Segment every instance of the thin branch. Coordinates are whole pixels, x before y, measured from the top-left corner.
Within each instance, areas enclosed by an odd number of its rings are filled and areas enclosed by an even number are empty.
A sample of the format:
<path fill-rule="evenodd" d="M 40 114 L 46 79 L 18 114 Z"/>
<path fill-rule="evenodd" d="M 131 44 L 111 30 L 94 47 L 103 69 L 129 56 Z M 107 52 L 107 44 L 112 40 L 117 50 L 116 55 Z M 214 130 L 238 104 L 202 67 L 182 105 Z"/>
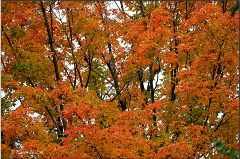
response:
<path fill-rule="evenodd" d="M 63 23 L 61 18 L 59 18 L 55 15 L 59 20 L 60 21 L 63 28 L 63 32 L 64 32 L 67 38 L 67 40 L 69 44 L 69 45 L 71 48 L 71 52 L 73 60 L 75 61 L 75 58 L 73 50 L 72 35 L 70 21 L 69 23 L 70 33 L 71 43 L 68 36 L 68 35 L 66 31 L 66 29 Z M 80 71 L 78 68 L 77 62 L 74 62 L 75 77 L 74 82 L 74 89 L 76 86 L 76 73 L 77 71 L 79 76 L 81 87 L 83 87 L 82 79 Z M 82 45 L 79 39 L 78 38 L 77 36 L 76 38 L 77 40 L 79 45 L 82 46 Z"/>
<path fill-rule="evenodd" d="M 29 25 L 31 29 L 32 28 L 38 35 L 38 31 L 34 28 L 33 27 L 30 23 Z M 41 34 L 40 34 L 47 43 L 48 43 L 48 40 L 45 38 L 47 37 L 45 37 Z"/>
<path fill-rule="evenodd" d="M 90 69 L 93 71 L 101 77 L 105 79 L 107 81 L 112 85 L 113 85 L 112 82 L 98 72 L 93 68 Z M 80 64 L 82 66 L 86 67 L 90 67 L 90 66 L 82 64 L 79 62 L 77 63 Z"/>
<path fill-rule="evenodd" d="M 56 52 L 54 48 L 53 47 L 53 40 L 51 34 L 50 28 L 49 27 L 49 23 L 47 18 L 46 11 L 43 5 L 43 3 L 44 2 L 40 1 L 40 4 L 39 4 L 41 8 L 45 22 L 44 22 L 47 29 L 48 37 L 49 41 L 48 39 L 49 42 L 48 42 L 50 46 L 51 50 L 51 52 L 54 52 L 53 59 L 53 61 L 55 69 L 56 77 L 57 81 L 61 80 L 60 79 L 60 74 L 58 68 L 56 57 Z"/>
<path fill-rule="evenodd" d="M 7 32 L 3 32 L 6 38 L 7 38 L 8 43 L 12 51 L 14 56 L 18 63 L 19 62 L 20 62 L 16 54 L 14 49 L 13 48 L 12 44 L 9 38 L 6 33 Z M 2 31 L 3 31 L 3 27 L 2 26 Z"/>
<path fill-rule="evenodd" d="M 2 55 L 1 58 L 1 62 L 3 65 L 5 72 L 6 70 L 7 72 L 6 67 L 4 63 Z"/>
<path fill-rule="evenodd" d="M 74 90 L 76 86 L 76 82 L 77 78 L 76 80 L 77 76 L 77 70 L 76 72 L 77 68 L 77 64 L 75 62 L 74 65 L 74 76 L 75 74 L 74 83 L 74 88 L 73 88 Z M 80 78 L 80 77 L 79 76 L 79 78 Z"/>
<path fill-rule="evenodd" d="M 122 91 L 123 90 L 125 86 L 128 87 L 130 83 L 134 78 L 143 72 L 144 72 L 147 67 L 145 68 L 141 71 L 128 80 L 124 85 L 120 91 Z M 126 86 L 127 83 L 128 85 Z"/>
<path fill-rule="evenodd" d="M 141 11 L 142 17 L 146 17 L 145 16 L 143 9 L 143 5 L 142 1 L 139 1 L 140 5 L 140 9 Z"/>
<path fill-rule="evenodd" d="M 91 74 L 92 62 L 90 54 L 90 52 L 88 52 L 89 58 L 90 59 L 86 59 L 86 62 L 88 62 L 89 68 L 88 66 L 89 69 L 87 81 L 85 87 L 86 89 L 89 83 Z M 91 39 L 91 41 L 92 41 L 92 40 Z M 92 57 L 92 59 L 93 59 L 93 58 Z"/>
<path fill-rule="evenodd" d="M 4 33 L 4 34 L 7 39 L 9 45 L 12 51 L 14 56 L 16 59 L 19 64 L 20 62 L 16 54 L 14 49 L 13 48 L 12 44 L 9 38 L 5 32 Z M 35 87 L 29 76 L 28 75 L 28 79 L 29 83 L 33 86 L 31 87 Z M 3 30 L 3 25 L 2 27 L 2 32 Z"/>
<path fill-rule="evenodd" d="M 100 159 L 102 159 L 101 155 L 100 154 L 95 146 L 90 146 L 90 147 L 95 149 L 96 150 L 98 155 L 99 155 Z"/>
<path fill-rule="evenodd" d="M 226 113 L 224 113 L 221 119 L 221 120 L 214 131 L 215 132 L 216 132 L 222 123 L 224 118 L 225 118 Z"/>
<path fill-rule="evenodd" d="M 71 79 L 69 74 L 65 66 L 64 65 L 64 69 L 68 76 L 71 84 L 74 89 L 74 86 Z"/>
<path fill-rule="evenodd" d="M 144 72 L 147 67 L 135 75 L 127 81 L 126 81 L 124 85 L 120 91 L 119 93 L 121 93 L 124 88 L 129 86 L 131 81 L 137 76 L 141 73 Z M 119 94 L 116 94 L 112 100 L 110 102 L 114 101 L 115 99 Z M 127 86 L 127 84 L 128 84 L 128 85 Z"/>
<path fill-rule="evenodd" d="M 51 118 L 55 125 L 57 129 L 58 135 L 61 136 L 62 136 L 62 134 L 60 130 L 59 126 L 53 117 L 48 107 L 46 105 L 45 107 L 46 109 Z"/>
<path fill-rule="evenodd" d="M 113 86 L 113 84 L 108 91 L 109 92 L 105 93 L 102 99 L 104 99 L 106 95 L 108 95 L 111 90 Z"/>
<path fill-rule="evenodd" d="M 121 10 L 117 3 L 116 2 L 115 0 L 114 2 L 118 8 L 120 10 Z"/>

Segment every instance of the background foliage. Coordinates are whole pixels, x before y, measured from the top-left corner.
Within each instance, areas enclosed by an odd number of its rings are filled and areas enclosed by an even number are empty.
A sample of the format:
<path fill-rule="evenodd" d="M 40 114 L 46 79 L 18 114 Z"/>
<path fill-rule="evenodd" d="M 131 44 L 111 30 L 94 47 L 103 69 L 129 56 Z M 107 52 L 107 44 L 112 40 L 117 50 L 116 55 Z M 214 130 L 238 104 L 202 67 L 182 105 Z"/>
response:
<path fill-rule="evenodd" d="M 110 4 L 115 2 L 84 2 L 66 1 L 44 2 L 11 2 L 3 1 L 1 8 L 1 66 L 1 86 L 4 93 L 1 102 L 1 153 L 3 158 L 24 157 L 31 155 L 42 158 L 110 158 L 216 158 L 220 157 L 221 152 L 217 151 L 213 143 L 214 139 L 221 138 L 226 145 L 238 151 L 239 137 L 239 72 L 239 38 L 239 20 L 238 11 L 231 17 L 231 9 L 237 2 L 229 1 L 170 1 L 158 2 L 126 1 L 118 3 L 118 9 L 112 9 Z M 17 101 L 21 105 L 14 108 Z"/>

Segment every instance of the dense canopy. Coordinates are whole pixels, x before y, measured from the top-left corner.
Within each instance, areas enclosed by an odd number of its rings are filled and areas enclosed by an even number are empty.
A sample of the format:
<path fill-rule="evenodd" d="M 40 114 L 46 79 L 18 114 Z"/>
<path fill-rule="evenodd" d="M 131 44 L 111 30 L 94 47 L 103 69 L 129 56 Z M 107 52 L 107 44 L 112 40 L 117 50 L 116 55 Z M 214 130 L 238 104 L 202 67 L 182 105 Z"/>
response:
<path fill-rule="evenodd" d="M 231 8 L 237 3 L 233 1 L 122 1 L 115 2 L 85 1 L 12 2 L 2 1 L 1 6 L 1 85 L 2 89 L 1 110 L 1 154 L 3 158 L 22 157 L 33 155 L 38 158 L 164 158 L 217 158 L 221 155 L 214 147 L 213 141 L 219 137 L 230 147 L 235 147 L 238 151 L 239 137 L 239 71 L 239 17 L 238 12 L 231 18 Z"/>

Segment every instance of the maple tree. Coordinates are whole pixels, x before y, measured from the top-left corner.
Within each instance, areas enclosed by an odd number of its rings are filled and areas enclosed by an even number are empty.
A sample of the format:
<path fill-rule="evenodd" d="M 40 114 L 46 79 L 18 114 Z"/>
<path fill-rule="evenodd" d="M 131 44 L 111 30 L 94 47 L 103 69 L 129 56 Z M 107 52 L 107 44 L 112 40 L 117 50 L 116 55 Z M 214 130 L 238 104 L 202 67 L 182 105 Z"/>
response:
<path fill-rule="evenodd" d="M 238 86 L 239 76 L 239 54 L 238 50 L 239 42 L 239 17 L 238 12 L 231 18 L 231 9 L 237 2 L 229 1 L 165 1 L 161 2 L 155 1 L 120 1 L 116 9 L 111 8 L 110 2 L 86 1 L 77 2 L 73 1 L 39 2 L 11 2 L 3 1 L 1 7 L 1 38 L 1 81 L 1 85 L 4 95 L 1 100 L 1 154 L 4 158 L 33 156 L 43 158 L 182 158 L 218 158 L 221 153 L 216 150 L 213 141 L 220 137 L 227 145 L 239 151 L 239 106 Z M 13 109 L 18 101 L 20 105 Z"/>

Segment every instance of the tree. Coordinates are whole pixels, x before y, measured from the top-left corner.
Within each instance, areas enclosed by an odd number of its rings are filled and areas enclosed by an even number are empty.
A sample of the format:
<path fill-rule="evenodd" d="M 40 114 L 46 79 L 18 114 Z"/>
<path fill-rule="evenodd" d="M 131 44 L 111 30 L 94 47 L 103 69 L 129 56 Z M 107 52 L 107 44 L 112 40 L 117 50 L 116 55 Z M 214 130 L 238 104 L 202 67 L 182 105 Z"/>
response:
<path fill-rule="evenodd" d="M 1 47 L 2 81 L 1 85 L 4 92 L 1 104 L 1 120 L 2 154 L 3 158 L 34 156 L 44 158 L 75 158 L 79 157 L 88 158 L 198 158 L 202 156 L 215 158 L 221 155 L 214 149 L 213 140 L 219 137 L 231 147 L 238 149 L 239 125 L 238 107 L 239 103 L 238 89 L 239 72 L 239 54 L 238 50 L 239 18 L 238 13 L 231 17 L 231 9 L 236 3 L 228 1 L 211 2 L 201 1 L 166 1 L 162 2 L 120 1 L 117 9 L 111 9 L 111 2 L 87 1 L 76 2 L 70 1 L 42 2 L 6 2 L 2 3 L 2 43 Z M 13 110 L 17 100 L 21 105 Z"/>

